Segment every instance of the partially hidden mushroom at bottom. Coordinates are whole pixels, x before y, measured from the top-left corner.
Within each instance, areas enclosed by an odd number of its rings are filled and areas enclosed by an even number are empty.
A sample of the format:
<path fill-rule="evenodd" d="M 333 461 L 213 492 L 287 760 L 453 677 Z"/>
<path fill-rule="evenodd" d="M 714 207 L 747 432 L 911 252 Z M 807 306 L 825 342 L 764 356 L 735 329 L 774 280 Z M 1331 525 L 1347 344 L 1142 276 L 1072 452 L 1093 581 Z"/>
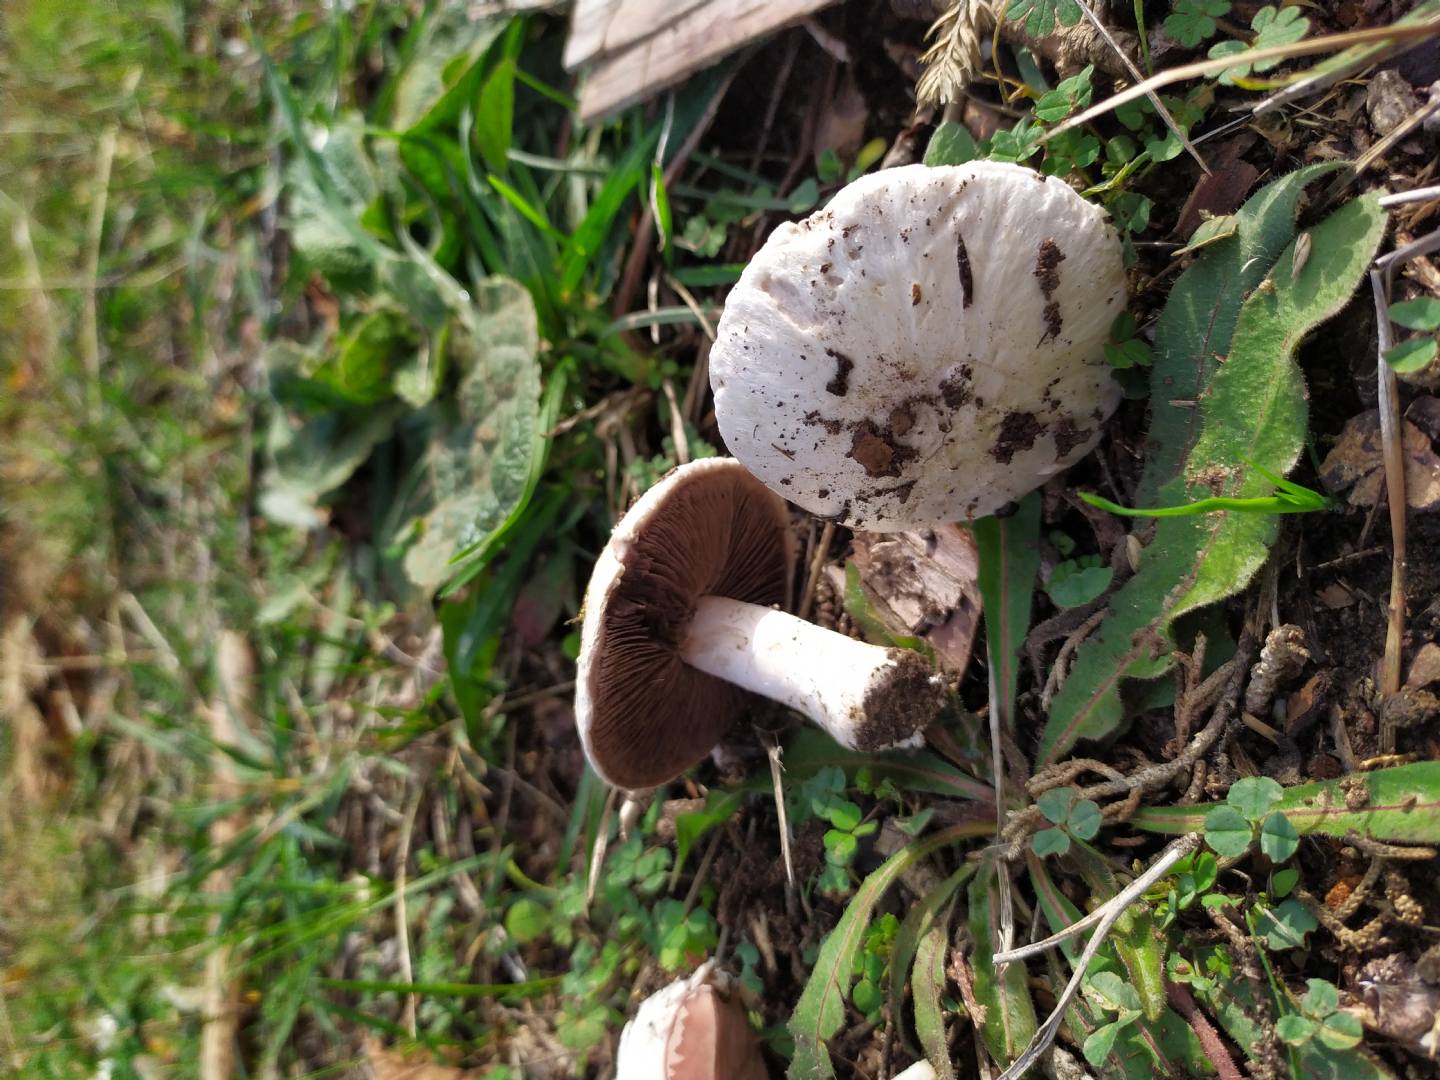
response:
<path fill-rule="evenodd" d="M 801 712 L 848 749 L 872 751 L 914 744 L 946 702 L 942 683 L 919 653 L 860 642 L 777 610 L 789 593 L 793 548 L 786 505 L 736 460 L 703 459 L 671 471 L 624 515 L 596 564 L 586 595 L 576 694 L 576 723 L 588 759 L 598 775 L 617 787 L 636 790 L 668 783 L 707 755 L 745 711 L 749 693 L 760 694 Z"/>

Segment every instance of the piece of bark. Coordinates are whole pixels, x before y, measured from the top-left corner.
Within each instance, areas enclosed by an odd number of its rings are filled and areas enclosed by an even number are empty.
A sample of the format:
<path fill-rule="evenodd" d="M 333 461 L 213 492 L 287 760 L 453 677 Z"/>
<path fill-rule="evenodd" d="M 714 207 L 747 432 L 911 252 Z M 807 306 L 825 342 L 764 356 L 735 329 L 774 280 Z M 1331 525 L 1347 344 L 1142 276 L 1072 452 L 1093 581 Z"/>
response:
<path fill-rule="evenodd" d="M 877 616 L 895 634 L 925 638 L 947 669 L 962 674 L 969 662 L 982 608 L 978 584 L 978 559 L 972 534 L 956 525 L 946 525 L 926 533 L 855 533 L 854 558 L 864 588 Z"/>
<path fill-rule="evenodd" d="M 587 124 L 661 91 L 711 64 L 751 41 L 804 20 L 835 0 L 735 0 L 727 5 L 714 0 L 687 8 L 683 14 L 624 48 L 600 56 L 588 74 L 580 94 L 579 109 L 580 119 Z M 618 20 L 623 15 L 617 6 L 609 17 Z M 582 15 L 577 8 L 577 25 Z"/>

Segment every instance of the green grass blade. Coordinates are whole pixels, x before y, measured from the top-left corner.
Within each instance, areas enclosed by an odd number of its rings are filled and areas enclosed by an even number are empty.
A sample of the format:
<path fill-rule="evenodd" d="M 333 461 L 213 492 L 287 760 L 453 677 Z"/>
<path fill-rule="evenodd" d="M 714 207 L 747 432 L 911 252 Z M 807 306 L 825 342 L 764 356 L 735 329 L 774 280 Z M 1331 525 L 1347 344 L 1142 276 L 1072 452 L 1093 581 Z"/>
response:
<path fill-rule="evenodd" d="M 1028 629 L 1039 560 L 1040 495 L 1036 492 L 1022 498 L 1015 513 L 1006 518 L 986 517 L 972 524 L 979 557 L 979 583 L 983 600 L 986 634 L 996 698 L 991 705 L 998 713 L 1003 729 L 1014 731 L 1014 708 L 1021 654 Z"/>
<path fill-rule="evenodd" d="M 863 881 L 834 930 L 825 938 L 810 977 L 787 1025 L 796 1044 L 787 1074 L 788 1080 L 829 1080 L 836 1075 L 826 1044 L 840 1029 L 845 1020 L 847 1000 L 854 977 L 854 961 L 876 906 L 905 869 L 941 848 L 979 834 L 974 824 L 958 824 L 902 848 Z"/>

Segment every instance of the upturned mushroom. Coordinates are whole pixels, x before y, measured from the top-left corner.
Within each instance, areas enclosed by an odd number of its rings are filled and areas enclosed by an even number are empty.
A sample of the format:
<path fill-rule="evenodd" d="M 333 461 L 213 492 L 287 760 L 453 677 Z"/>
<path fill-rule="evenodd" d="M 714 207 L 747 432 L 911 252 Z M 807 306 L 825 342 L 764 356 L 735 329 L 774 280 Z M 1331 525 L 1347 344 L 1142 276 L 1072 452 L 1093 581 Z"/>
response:
<path fill-rule="evenodd" d="M 942 684 L 918 653 L 859 642 L 776 609 L 788 597 L 793 545 L 785 504 L 734 459 L 712 457 L 673 470 L 638 500 L 616 527 L 593 572 L 585 599 L 575 705 L 577 726 L 585 752 L 596 773 L 616 787 L 636 791 L 666 783 L 706 757 L 745 710 L 750 692 L 783 703 L 810 718 L 846 748 L 868 751 L 912 744 L 945 703 Z"/>
<path fill-rule="evenodd" d="M 673 982 L 645 1000 L 622 1032 L 616 1059 L 616 1075 L 619 1080 L 768 1080 L 768 1074 L 755 1032 L 733 990 L 733 980 L 708 960 L 689 976 Z"/>
<path fill-rule="evenodd" d="M 1109 329 L 1124 303 L 1125 287 L 1120 241 L 1102 211 L 1063 182 L 1015 165 L 981 162 L 953 167 L 906 166 L 865 176 L 840 191 L 823 211 L 774 231 L 728 296 L 709 363 L 718 423 L 730 452 L 775 491 L 812 513 L 858 529 L 900 531 L 987 516 L 1044 482 L 1092 449 L 1122 394 L 1103 353 Z"/>

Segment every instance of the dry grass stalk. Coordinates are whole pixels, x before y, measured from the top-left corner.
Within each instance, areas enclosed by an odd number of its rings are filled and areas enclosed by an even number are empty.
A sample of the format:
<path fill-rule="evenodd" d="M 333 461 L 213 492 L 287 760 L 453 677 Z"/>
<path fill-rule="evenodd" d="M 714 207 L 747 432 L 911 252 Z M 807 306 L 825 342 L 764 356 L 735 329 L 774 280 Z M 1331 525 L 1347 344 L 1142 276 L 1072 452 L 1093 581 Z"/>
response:
<path fill-rule="evenodd" d="M 205 711 L 213 741 L 217 748 L 212 755 L 212 789 L 215 802 L 238 802 L 243 790 L 230 757 L 222 748 L 236 745 L 238 728 L 246 724 L 251 710 L 255 659 L 244 636 L 227 629 L 220 634 L 216 660 L 219 695 Z M 202 1021 L 199 1080 L 227 1080 L 235 1074 L 235 1052 L 238 1029 L 239 984 L 233 977 L 233 949 L 218 938 L 206 959 L 201 1008 Z M 220 817 L 210 826 L 210 841 L 216 851 L 229 847 L 247 823 L 243 811 Z M 222 897 L 232 890 L 238 866 L 233 862 L 213 872 L 202 887 L 207 896 Z M 211 920 L 210 933 L 216 934 L 220 920 L 218 912 Z"/>

